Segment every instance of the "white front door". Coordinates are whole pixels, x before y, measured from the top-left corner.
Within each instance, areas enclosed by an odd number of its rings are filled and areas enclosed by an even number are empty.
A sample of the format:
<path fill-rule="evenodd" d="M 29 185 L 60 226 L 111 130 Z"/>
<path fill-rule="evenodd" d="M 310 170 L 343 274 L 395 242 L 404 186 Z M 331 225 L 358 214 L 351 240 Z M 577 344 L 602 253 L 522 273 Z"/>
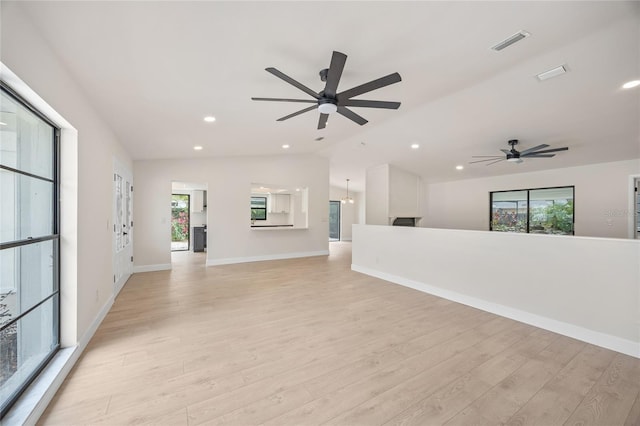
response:
<path fill-rule="evenodd" d="M 133 204 L 132 199 L 133 185 L 131 172 L 116 159 L 114 157 L 113 196 L 113 249 L 114 297 L 118 294 L 132 273 L 133 269 Z"/>

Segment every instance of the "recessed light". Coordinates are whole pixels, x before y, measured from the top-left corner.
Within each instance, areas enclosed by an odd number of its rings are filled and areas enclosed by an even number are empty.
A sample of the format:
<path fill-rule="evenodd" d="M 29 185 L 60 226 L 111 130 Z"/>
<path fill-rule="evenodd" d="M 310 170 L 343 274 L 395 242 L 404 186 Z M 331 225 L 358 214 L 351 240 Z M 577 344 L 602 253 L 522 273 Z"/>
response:
<path fill-rule="evenodd" d="M 203 150 L 203 147 L 198 145 L 196 146 L 194 146 L 193 149 L 197 151 L 202 150 Z"/>
<path fill-rule="evenodd" d="M 413 149 L 417 149 L 421 146 L 419 144 L 415 143 L 411 145 L 411 148 Z"/>
<path fill-rule="evenodd" d="M 640 86 L 640 80 L 634 80 L 626 83 L 622 86 L 624 89 L 628 89 Z"/>
<path fill-rule="evenodd" d="M 463 170 L 464 168 L 465 167 L 461 165 L 457 165 L 456 168 L 456 170 Z"/>
<path fill-rule="evenodd" d="M 289 149 L 290 147 L 291 146 L 287 144 L 283 144 L 282 147 L 284 149 Z"/>
<path fill-rule="evenodd" d="M 2 122 L 0 122 L 0 126 L 6 126 L 7 124 L 8 123 Z"/>
<path fill-rule="evenodd" d="M 206 116 L 205 118 L 204 116 L 204 121 L 207 122 L 215 122 L 216 120 L 217 119 L 213 116 Z"/>

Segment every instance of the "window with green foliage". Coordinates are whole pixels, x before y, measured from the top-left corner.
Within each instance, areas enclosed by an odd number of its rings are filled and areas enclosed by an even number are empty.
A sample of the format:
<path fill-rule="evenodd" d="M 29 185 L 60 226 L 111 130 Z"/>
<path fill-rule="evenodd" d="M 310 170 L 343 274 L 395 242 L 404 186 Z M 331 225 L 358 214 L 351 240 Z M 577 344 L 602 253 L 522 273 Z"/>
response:
<path fill-rule="evenodd" d="M 512 191 L 498 191 L 490 193 L 491 216 L 490 221 L 490 230 L 508 232 L 519 232 L 549 234 L 574 235 L 574 186 L 563 187 L 532 189 Z"/>
<path fill-rule="evenodd" d="M 267 220 L 267 197 L 257 197 L 251 196 L 251 220 Z"/>

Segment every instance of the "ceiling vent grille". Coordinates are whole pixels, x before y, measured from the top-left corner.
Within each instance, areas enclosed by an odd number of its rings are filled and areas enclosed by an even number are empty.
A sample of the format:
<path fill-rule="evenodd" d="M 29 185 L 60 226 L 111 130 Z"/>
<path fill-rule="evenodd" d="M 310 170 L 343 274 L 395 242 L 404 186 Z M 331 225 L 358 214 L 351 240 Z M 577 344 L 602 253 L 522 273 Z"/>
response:
<path fill-rule="evenodd" d="M 523 30 L 513 35 L 490 48 L 495 51 L 500 51 L 522 40 L 531 34 Z"/>
<path fill-rule="evenodd" d="M 557 67 L 552 69 L 544 72 L 537 75 L 538 80 L 541 81 L 547 80 L 547 79 L 558 76 L 567 72 L 567 69 L 563 66 L 559 66 Z"/>

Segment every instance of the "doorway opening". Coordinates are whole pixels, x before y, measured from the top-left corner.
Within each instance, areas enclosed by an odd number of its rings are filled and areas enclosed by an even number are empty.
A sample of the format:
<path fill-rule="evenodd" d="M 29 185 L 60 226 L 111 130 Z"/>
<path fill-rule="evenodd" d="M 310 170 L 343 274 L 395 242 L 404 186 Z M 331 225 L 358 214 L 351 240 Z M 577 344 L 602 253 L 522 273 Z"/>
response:
<path fill-rule="evenodd" d="M 340 241 L 340 223 L 341 205 L 341 201 L 330 201 L 329 212 L 329 241 Z"/>
<path fill-rule="evenodd" d="M 208 237 L 207 230 L 207 193 L 208 185 L 204 183 L 180 182 L 173 181 L 171 188 L 171 255 L 172 269 L 176 270 L 182 267 L 206 266 Z"/>
<path fill-rule="evenodd" d="M 172 194 L 171 205 L 171 251 L 188 251 L 190 247 L 190 195 L 184 194 Z"/>

